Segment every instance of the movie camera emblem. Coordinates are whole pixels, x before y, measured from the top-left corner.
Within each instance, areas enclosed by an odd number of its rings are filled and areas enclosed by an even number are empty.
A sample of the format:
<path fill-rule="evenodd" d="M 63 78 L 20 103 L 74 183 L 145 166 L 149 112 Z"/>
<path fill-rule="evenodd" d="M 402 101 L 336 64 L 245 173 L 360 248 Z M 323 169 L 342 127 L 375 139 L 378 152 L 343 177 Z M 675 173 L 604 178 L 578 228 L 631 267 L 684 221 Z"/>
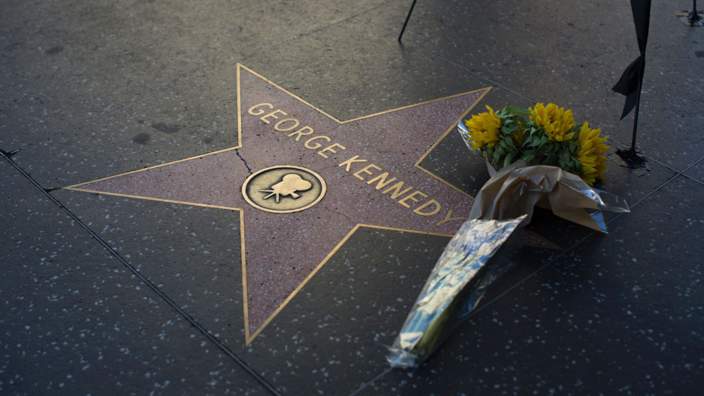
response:
<path fill-rule="evenodd" d="M 248 177 L 242 185 L 242 194 L 245 200 L 252 206 L 260 210 L 275 213 L 292 213 L 302 211 L 311 207 L 318 203 L 325 195 L 327 188 L 325 181 L 320 175 L 313 171 L 304 167 L 289 165 L 278 165 L 259 170 Z"/>

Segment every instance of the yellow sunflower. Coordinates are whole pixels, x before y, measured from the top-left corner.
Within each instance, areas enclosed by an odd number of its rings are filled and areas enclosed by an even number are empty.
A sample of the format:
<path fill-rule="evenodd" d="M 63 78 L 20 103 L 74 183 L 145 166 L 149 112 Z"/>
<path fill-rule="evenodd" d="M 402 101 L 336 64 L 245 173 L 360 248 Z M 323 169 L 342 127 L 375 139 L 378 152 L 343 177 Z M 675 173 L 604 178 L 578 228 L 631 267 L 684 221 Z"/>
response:
<path fill-rule="evenodd" d="M 530 120 L 543 129 L 550 139 L 554 141 L 567 141 L 575 137 L 573 130 L 575 123 L 572 111 L 558 106 L 552 102 L 545 106 L 543 103 L 538 103 L 530 109 Z"/>
<path fill-rule="evenodd" d="M 577 158 L 581 166 L 581 176 L 589 185 L 593 185 L 597 179 L 603 180 L 606 168 L 606 154 L 608 150 L 608 145 L 606 144 L 607 138 L 601 136 L 601 129 L 591 129 L 588 123 L 584 122 L 581 127 L 578 135 L 579 149 Z"/>
<path fill-rule="evenodd" d="M 501 120 L 490 106 L 486 106 L 487 111 L 485 112 L 474 115 L 469 120 L 465 120 L 465 124 L 469 130 L 470 140 L 470 144 L 474 150 L 479 150 L 485 147 L 492 148 L 497 142 L 501 125 Z"/>

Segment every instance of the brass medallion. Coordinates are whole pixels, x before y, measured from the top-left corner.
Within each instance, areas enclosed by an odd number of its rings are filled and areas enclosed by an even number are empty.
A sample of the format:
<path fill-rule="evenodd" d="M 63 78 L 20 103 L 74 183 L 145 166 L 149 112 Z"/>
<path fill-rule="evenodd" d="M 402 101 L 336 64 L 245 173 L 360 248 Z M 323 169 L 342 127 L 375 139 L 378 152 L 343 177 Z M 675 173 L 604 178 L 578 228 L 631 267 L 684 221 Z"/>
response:
<path fill-rule="evenodd" d="M 242 185 L 242 194 L 247 203 L 257 209 L 273 213 L 293 213 L 307 209 L 315 205 L 324 197 L 327 188 L 324 180 L 320 175 L 306 168 L 290 165 L 279 165 L 260 170 L 249 176 Z"/>
<path fill-rule="evenodd" d="M 63 189 L 238 212 L 240 236 L 240 256 L 245 344 L 249 345 L 359 229 L 372 229 L 451 237 L 470 213 L 473 197 L 421 165 L 439 143 L 456 130 L 456 126 L 491 89 L 485 88 L 344 120 L 333 116 L 242 65 L 236 65 L 237 128 L 232 147 L 70 186 Z M 279 166 L 259 168 L 252 172 L 239 154 L 260 161 L 275 158 Z M 308 167 L 317 170 L 329 181 L 334 180 L 336 192 L 326 195 L 326 182 Z M 267 243 L 272 240 L 277 241 L 275 250 Z"/>

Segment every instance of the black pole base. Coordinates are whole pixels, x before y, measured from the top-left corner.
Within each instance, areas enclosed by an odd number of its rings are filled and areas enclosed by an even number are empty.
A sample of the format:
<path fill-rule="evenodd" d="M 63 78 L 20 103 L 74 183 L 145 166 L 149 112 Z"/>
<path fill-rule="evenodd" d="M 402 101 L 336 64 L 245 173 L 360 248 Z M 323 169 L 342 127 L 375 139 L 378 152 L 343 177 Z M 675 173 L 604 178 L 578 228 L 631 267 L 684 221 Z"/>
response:
<path fill-rule="evenodd" d="M 623 148 L 616 151 L 617 155 L 624 161 L 628 168 L 633 169 L 638 169 L 645 168 L 647 163 L 647 159 L 638 151 L 631 147 L 627 148 Z"/>
<path fill-rule="evenodd" d="M 704 27 L 704 14 L 700 11 L 696 12 L 693 11 L 685 10 L 677 13 L 676 12 L 676 16 L 686 25 L 692 27 Z"/>
<path fill-rule="evenodd" d="M 7 151 L 0 149 L 0 154 L 1 154 L 9 158 L 11 158 L 17 154 L 19 153 L 19 149 L 10 151 Z"/>

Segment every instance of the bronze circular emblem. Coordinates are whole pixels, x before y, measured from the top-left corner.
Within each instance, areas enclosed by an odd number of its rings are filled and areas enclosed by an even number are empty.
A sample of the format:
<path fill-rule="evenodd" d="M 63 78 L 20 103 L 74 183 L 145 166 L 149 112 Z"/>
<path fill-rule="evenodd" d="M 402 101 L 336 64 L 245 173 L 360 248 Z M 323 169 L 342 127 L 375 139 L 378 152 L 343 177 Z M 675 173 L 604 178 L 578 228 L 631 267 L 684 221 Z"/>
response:
<path fill-rule="evenodd" d="M 242 193 L 245 200 L 254 207 L 261 210 L 274 213 L 291 213 L 301 211 L 311 207 L 318 203 L 324 197 L 327 188 L 324 180 L 319 174 L 303 167 L 288 165 L 279 165 L 260 170 L 249 176 L 242 185 Z"/>

